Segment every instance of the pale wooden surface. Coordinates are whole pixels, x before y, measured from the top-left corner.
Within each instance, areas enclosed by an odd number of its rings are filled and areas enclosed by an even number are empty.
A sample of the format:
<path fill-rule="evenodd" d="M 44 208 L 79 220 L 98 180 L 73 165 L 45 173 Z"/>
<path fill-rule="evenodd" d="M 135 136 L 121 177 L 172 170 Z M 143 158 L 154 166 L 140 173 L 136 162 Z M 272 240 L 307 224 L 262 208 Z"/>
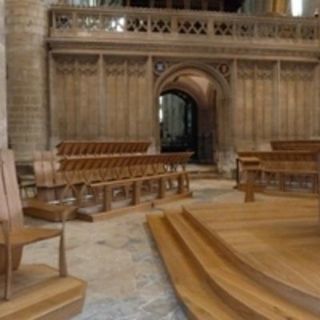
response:
<path fill-rule="evenodd" d="M 288 199 L 271 203 L 258 203 L 231 205 L 226 204 L 194 207 L 186 208 L 185 214 L 220 248 L 237 267 L 254 280 L 285 298 L 320 315 L 320 293 L 319 260 L 317 253 L 320 249 L 320 237 L 317 206 L 317 201 L 310 199 Z"/>
<path fill-rule="evenodd" d="M 148 223 L 164 261 L 177 294 L 184 303 L 189 314 L 195 319 L 208 320 L 212 319 L 217 320 L 229 320 L 242 319 L 235 312 L 225 306 L 220 298 L 214 292 L 203 276 L 197 272 L 197 266 L 191 262 L 187 254 L 170 228 L 167 221 L 161 216 L 153 215 L 148 215 Z"/>
<path fill-rule="evenodd" d="M 12 301 L 0 302 L 0 319 L 3 320 L 58 320 L 67 320 L 81 312 L 84 301 L 86 286 L 85 282 L 76 278 L 70 277 L 63 278 L 59 277 L 57 270 L 44 265 L 27 265 L 20 268 L 16 273 L 13 284 L 14 288 Z M 3 290 L 3 279 L 0 279 L 0 291 Z"/>
<path fill-rule="evenodd" d="M 5 289 L 4 296 L 7 301 L 11 297 L 13 270 L 18 268 L 21 259 L 21 255 L 23 246 L 29 244 L 55 237 L 60 237 L 59 258 L 59 268 L 61 277 L 67 276 L 67 270 L 65 253 L 64 234 L 64 226 L 65 218 L 62 216 L 62 229 L 26 228 L 23 225 L 23 220 L 22 205 L 19 192 L 14 159 L 13 151 L 9 150 L 0 150 L 0 201 L 0 210 L 1 214 L 0 219 L 2 230 L 0 237 L 0 245 L 2 257 L 0 261 L 0 271 L 5 273 Z"/>
<path fill-rule="evenodd" d="M 281 320 L 290 319 L 303 320 L 310 319 L 314 320 L 319 318 L 318 302 L 314 296 L 304 297 L 299 306 L 286 297 L 282 296 L 280 292 L 272 290 L 263 283 L 258 282 L 253 276 L 247 274 L 229 257 L 219 241 L 214 241 L 199 227 L 198 220 L 191 214 L 187 212 L 175 211 L 177 212 L 166 212 L 163 218 L 157 220 L 152 216 L 148 218 L 152 233 L 155 237 L 175 287 L 180 288 L 188 283 L 190 277 L 202 276 L 201 281 L 203 285 L 208 284 L 215 295 L 222 299 L 221 312 L 233 311 L 235 315 L 232 319 L 258 319 Z M 177 251 L 186 255 L 185 261 L 194 272 L 192 276 L 182 271 L 174 278 L 172 269 L 177 265 L 173 259 L 177 254 L 168 235 L 172 235 L 176 238 L 179 245 Z M 209 296 L 199 298 L 196 293 L 188 297 L 180 295 L 177 288 L 179 297 L 186 306 L 200 301 L 204 303 L 213 298 Z M 199 210 L 206 211 L 208 216 L 209 207 L 202 206 Z M 198 313 L 195 319 L 203 319 L 202 314 Z M 230 209 L 238 206 L 234 204 L 225 206 Z M 218 312 L 214 315 L 210 314 L 209 319 L 214 319 Z M 197 205 L 193 205 L 191 210 L 197 211 Z M 223 204 L 216 207 L 223 209 Z M 211 203 L 211 208 L 216 208 Z"/>

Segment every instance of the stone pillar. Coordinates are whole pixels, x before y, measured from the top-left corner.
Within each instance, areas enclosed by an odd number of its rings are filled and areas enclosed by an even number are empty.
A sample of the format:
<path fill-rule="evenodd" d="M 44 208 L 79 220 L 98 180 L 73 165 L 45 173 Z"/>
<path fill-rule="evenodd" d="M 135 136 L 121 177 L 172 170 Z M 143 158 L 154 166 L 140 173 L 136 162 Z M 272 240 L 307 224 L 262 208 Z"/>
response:
<path fill-rule="evenodd" d="M 5 39 L 5 13 L 4 0 L 0 0 L 0 148 L 7 148 L 7 108 L 6 87 L 6 74 Z"/>
<path fill-rule="evenodd" d="M 45 2 L 41 0 L 6 0 L 7 40 L 8 90 L 8 115 L 9 137 L 9 145 L 15 150 L 17 161 L 27 161 L 31 160 L 33 151 L 46 149 L 47 143 L 47 56 L 45 39 L 48 32 L 48 28 L 47 7 Z"/>

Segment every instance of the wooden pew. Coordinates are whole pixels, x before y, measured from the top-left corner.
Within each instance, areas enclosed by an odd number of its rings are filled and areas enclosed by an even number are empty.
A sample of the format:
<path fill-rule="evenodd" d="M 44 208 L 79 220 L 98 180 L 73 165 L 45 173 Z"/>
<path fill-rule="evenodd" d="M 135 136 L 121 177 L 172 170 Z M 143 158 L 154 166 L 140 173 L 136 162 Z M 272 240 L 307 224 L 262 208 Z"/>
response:
<path fill-rule="evenodd" d="M 240 159 L 246 157 L 254 157 L 259 159 L 260 165 L 250 172 L 254 175 L 254 180 L 255 190 L 257 191 L 261 190 L 265 192 L 284 193 L 311 195 L 316 195 L 318 191 L 318 173 L 317 152 L 303 151 L 273 151 L 269 152 L 240 152 L 238 155 Z M 240 170 L 240 187 L 247 184 L 246 180 L 247 176 L 246 170 Z M 255 174 L 251 172 L 255 170 Z"/>
<path fill-rule="evenodd" d="M 99 193 L 101 198 L 101 189 L 105 189 L 104 185 L 110 187 L 110 190 L 123 189 L 124 199 L 128 199 L 131 193 L 137 192 L 134 187 L 135 183 L 142 183 L 139 192 L 144 189 L 150 195 L 155 184 L 160 184 L 153 182 L 162 180 L 162 183 L 168 184 L 168 189 L 173 189 L 177 180 L 178 190 L 181 182 L 179 180 L 183 179 L 187 192 L 178 192 L 181 194 L 189 193 L 189 180 L 186 171 L 186 165 L 193 153 L 175 153 L 152 155 L 133 155 L 111 156 L 68 157 L 60 160 L 60 167 L 59 171 L 64 175 L 66 183 L 65 189 L 60 200 L 62 202 L 64 201 L 63 196 L 69 192 L 73 192 L 76 197 L 76 205 L 81 208 L 92 202 L 99 202 Z M 79 177 L 82 177 L 82 188 L 77 188 Z M 88 201 L 88 196 L 93 200 Z M 109 197 L 111 203 L 113 198 Z M 164 188 L 163 186 L 158 188 Z"/>
<path fill-rule="evenodd" d="M 93 157 L 98 156 L 121 154 L 145 154 L 150 146 L 150 142 L 143 141 L 133 142 L 117 142 L 95 141 L 65 141 L 57 145 L 57 150 L 34 152 L 34 169 L 37 191 L 37 198 L 42 201 L 51 202 L 61 198 L 60 194 L 67 183 L 58 170 L 59 166 L 59 159 L 66 157 L 78 157 L 82 156 L 86 157 L 91 156 Z M 78 177 L 79 183 L 80 185 L 83 181 L 83 177 Z M 71 192 L 68 196 L 72 197 L 74 196 Z"/>

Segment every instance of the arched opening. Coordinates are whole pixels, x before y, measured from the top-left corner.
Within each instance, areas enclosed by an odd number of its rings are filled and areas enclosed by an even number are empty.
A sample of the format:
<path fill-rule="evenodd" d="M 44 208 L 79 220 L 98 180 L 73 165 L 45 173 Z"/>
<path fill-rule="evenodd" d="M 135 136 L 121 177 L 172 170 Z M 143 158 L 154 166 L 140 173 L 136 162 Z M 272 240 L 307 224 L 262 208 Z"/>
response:
<path fill-rule="evenodd" d="M 164 152 L 172 152 L 193 151 L 194 153 L 193 159 L 198 159 L 198 150 L 197 146 L 198 138 L 198 114 L 197 116 L 198 107 L 196 101 L 187 93 L 177 89 L 169 90 L 162 93 L 159 98 L 159 117 L 160 129 L 161 151 Z"/>
<path fill-rule="evenodd" d="M 185 95 L 190 96 L 194 101 L 195 109 L 193 118 L 196 122 L 196 133 L 194 130 L 192 135 L 190 146 L 185 142 L 185 146 L 196 148 L 194 160 L 200 163 L 209 164 L 217 164 L 219 167 L 225 163 L 225 155 L 228 155 L 229 150 L 232 146 L 232 121 L 230 117 L 230 108 L 231 94 L 230 87 L 225 77 L 230 76 L 220 72 L 220 68 L 213 68 L 207 65 L 195 63 L 182 63 L 173 66 L 164 71 L 157 80 L 155 87 L 155 100 L 157 111 L 158 132 L 155 132 L 155 137 L 158 137 L 157 144 L 164 152 L 169 150 L 163 147 L 164 143 L 162 139 L 166 138 L 166 133 L 163 127 L 164 125 L 160 118 L 164 116 L 159 110 L 159 97 L 163 96 L 167 93 L 181 91 Z M 230 72 L 229 67 L 224 64 L 222 70 L 225 72 Z"/>

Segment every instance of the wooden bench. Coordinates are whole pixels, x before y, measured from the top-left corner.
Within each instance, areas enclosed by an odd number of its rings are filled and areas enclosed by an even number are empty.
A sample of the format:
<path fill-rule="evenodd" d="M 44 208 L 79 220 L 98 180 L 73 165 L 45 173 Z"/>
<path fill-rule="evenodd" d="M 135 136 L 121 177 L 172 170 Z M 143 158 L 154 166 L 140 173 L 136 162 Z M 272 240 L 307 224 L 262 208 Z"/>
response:
<path fill-rule="evenodd" d="M 249 152 L 239 153 L 239 163 L 241 158 L 248 158 L 253 157 L 259 159 L 259 165 L 254 168 L 250 169 L 252 178 L 254 181 L 254 189 L 257 191 L 270 191 L 283 193 L 304 194 L 316 195 L 318 191 L 318 157 L 317 152 L 303 151 L 271 151 L 269 152 Z M 247 185 L 247 174 L 248 170 L 244 168 L 244 170 L 240 169 L 240 173 L 239 186 Z"/>
<path fill-rule="evenodd" d="M 37 199 L 48 202 L 55 201 L 61 197 L 60 194 L 66 185 L 66 181 L 59 171 L 59 163 L 60 159 L 68 157 L 89 157 L 129 154 L 145 154 L 150 146 L 150 142 L 143 141 L 137 142 L 116 142 L 94 141 L 65 141 L 57 145 L 57 149 L 49 151 L 34 152 L 34 160 L 33 164 L 35 176 L 35 181 L 37 189 Z M 82 183 L 83 177 L 79 177 L 79 183 Z"/>
<path fill-rule="evenodd" d="M 153 187 L 154 181 L 162 178 L 167 182 L 169 190 L 174 188 L 174 180 L 179 179 L 184 179 L 187 191 L 189 188 L 189 180 L 186 171 L 186 165 L 193 153 L 176 153 L 152 155 L 135 155 L 88 157 L 72 157 L 61 159 L 59 172 L 65 176 L 66 185 L 60 200 L 61 202 L 65 201 L 64 196 L 72 192 L 76 200 L 76 205 L 81 208 L 85 206 L 90 206 L 94 203 L 98 203 L 101 195 L 101 190 L 104 184 L 113 189 L 122 189 L 125 200 L 130 197 L 130 192 L 135 193 L 133 186 L 136 181 L 141 181 L 143 188 L 151 193 Z M 82 184 L 79 188 L 79 179 L 81 179 Z"/>

